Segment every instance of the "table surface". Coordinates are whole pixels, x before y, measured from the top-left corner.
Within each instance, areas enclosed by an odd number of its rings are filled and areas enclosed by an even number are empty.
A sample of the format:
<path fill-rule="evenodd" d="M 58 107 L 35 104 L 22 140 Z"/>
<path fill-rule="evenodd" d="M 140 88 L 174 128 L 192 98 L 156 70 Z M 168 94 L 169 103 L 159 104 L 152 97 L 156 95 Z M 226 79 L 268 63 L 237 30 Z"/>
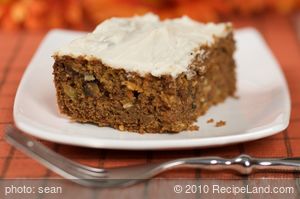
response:
<path fill-rule="evenodd" d="M 176 158 L 194 156 L 214 156 L 233 157 L 243 153 L 256 157 L 289 157 L 300 156 L 300 82 L 299 84 L 300 74 L 299 70 L 300 64 L 300 51 L 295 20 L 295 16 L 281 16 L 270 14 L 249 18 L 233 19 L 235 27 L 242 27 L 251 26 L 257 28 L 263 35 L 279 62 L 286 77 L 289 86 L 292 103 L 292 109 L 289 127 L 285 130 L 275 135 L 260 140 L 216 148 L 169 151 L 126 151 L 112 150 L 92 149 L 69 146 L 42 141 L 48 146 L 65 156 L 82 163 L 89 165 L 101 167 L 110 167 L 128 165 L 140 163 L 157 162 Z M 46 32 L 5 32 L 0 30 L 0 143 L 0 178 L 57 178 L 58 176 L 38 163 L 6 143 L 3 137 L 5 126 L 13 123 L 12 111 L 15 94 L 20 80 L 30 60 Z M 187 178 L 192 179 L 201 177 L 203 179 L 237 179 L 246 178 L 227 172 L 221 172 L 201 171 L 197 169 L 181 169 L 167 172 L 157 176 L 156 178 Z M 251 174 L 247 179 L 268 177 L 283 178 L 295 178 L 299 175 L 295 173 L 265 173 Z"/>

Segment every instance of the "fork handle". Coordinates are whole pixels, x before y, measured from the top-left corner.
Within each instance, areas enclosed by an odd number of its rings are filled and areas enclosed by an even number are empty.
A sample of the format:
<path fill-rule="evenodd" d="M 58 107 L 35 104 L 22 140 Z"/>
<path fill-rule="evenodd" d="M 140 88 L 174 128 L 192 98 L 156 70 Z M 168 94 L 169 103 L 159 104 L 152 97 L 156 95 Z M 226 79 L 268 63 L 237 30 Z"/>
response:
<path fill-rule="evenodd" d="M 300 172 L 300 158 L 271 159 L 265 158 L 254 158 L 248 155 L 243 154 L 231 159 L 229 159 L 218 157 L 209 157 L 189 158 L 185 158 L 172 161 L 166 163 L 165 167 L 175 167 L 173 166 L 182 167 L 190 167 L 211 170 L 222 170 L 226 169 L 229 170 L 233 170 L 241 174 L 247 175 L 257 171 L 275 171 L 296 172 Z"/>

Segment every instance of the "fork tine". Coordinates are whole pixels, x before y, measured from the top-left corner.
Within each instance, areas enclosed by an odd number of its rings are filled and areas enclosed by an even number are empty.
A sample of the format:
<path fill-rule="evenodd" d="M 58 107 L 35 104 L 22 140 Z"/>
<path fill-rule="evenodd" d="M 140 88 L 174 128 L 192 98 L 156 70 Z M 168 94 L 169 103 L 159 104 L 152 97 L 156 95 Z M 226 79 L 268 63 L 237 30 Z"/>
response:
<path fill-rule="evenodd" d="M 82 165 L 66 158 L 44 146 L 44 145 L 39 142 L 35 140 L 30 138 L 22 133 L 11 125 L 9 125 L 6 129 L 5 139 L 10 143 L 28 155 L 33 157 L 39 160 L 47 167 L 51 169 L 56 171 L 63 176 L 69 178 L 76 178 L 81 179 L 79 178 L 99 179 L 99 177 L 105 178 L 106 174 L 106 170 Z"/>
<path fill-rule="evenodd" d="M 104 169 L 91 167 L 82 165 L 64 157 L 45 146 L 39 142 L 22 133 L 11 125 L 8 125 L 5 130 L 5 139 L 11 144 L 29 156 L 38 161 L 45 166 L 63 177 L 72 181 L 78 184 L 86 186 L 103 188 L 108 187 L 123 186 L 133 184 L 138 182 L 142 180 L 134 179 L 119 179 L 110 177 L 108 171 Z"/>

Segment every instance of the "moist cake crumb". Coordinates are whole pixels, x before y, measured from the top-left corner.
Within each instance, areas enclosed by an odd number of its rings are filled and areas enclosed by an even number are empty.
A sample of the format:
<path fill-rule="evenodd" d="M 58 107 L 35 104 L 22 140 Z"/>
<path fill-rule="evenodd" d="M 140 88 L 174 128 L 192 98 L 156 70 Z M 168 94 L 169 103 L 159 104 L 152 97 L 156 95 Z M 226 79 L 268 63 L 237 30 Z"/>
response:
<path fill-rule="evenodd" d="M 215 126 L 217 127 L 221 127 L 226 125 L 226 121 L 221 120 L 217 122 L 216 122 Z"/>
<path fill-rule="evenodd" d="M 191 131 L 195 131 L 199 130 L 199 126 L 195 125 L 192 125 L 186 130 Z"/>
<path fill-rule="evenodd" d="M 207 123 L 213 123 L 215 121 L 213 120 L 215 119 L 211 118 L 207 120 Z"/>

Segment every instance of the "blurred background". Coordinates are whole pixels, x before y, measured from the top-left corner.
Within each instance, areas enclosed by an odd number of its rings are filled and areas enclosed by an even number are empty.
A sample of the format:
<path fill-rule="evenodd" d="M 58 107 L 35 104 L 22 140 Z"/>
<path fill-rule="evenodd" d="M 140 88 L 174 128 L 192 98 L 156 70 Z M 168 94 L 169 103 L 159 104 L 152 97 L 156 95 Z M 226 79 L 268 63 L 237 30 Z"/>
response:
<path fill-rule="evenodd" d="M 230 20 L 231 18 L 248 17 L 254 17 L 270 13 L 275 13 L 279 15 L 289 15 L 300 9 L 300 0 L 0 0 L 0 29 L 5 30 L 17 30 L 21 29 L 32 30 L 47 30 L 53 28 L 62 28 L 82 30 L 91 30 L 104 19 L 114 16 L 131 16 L 135 14 L 142 14 L 148 12 L 152 12 L 161 16 L 161 18 L 170 18 L 185 15 L 197 20 L 206 22 L 211 21 L 217 22 Z"/>

